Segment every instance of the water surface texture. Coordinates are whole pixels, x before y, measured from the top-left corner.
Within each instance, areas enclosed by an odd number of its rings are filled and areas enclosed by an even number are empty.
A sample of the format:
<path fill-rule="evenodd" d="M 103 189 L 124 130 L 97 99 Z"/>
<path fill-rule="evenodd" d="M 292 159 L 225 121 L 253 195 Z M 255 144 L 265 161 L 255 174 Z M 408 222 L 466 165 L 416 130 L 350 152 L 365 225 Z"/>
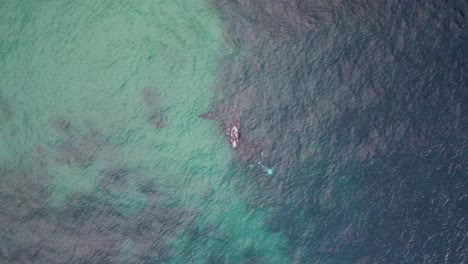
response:
<path fill-rule="evenodd" d="M 298 0 L 122 1 L 3 1 L 0 11 L 0 263 L 363 263 L 468 263 L 468 60 L 467 23 L 468 3 L 464 1 L 323 1 Z M 229 143 L 233 126 L 239 126 L 239 146 L 234 150 Z"/>

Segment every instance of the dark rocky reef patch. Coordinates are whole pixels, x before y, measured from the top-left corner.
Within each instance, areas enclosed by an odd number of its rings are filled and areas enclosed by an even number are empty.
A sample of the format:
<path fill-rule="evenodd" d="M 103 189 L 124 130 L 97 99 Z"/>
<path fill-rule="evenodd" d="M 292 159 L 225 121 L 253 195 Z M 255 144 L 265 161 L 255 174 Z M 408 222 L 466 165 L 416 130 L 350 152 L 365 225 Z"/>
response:
<path fill-rule="evenodd" d="M 10 103 L 4 98 L 0 96 L 0 125 L 1 123 L 9 121 L 12 117 L 12 108 Z"/>
<path fill-rule="evenodd" d="M 103 154 L 112 152 L 113 148 L 108 142 L 107 138 L 102 135 L 98 130 L 88 123 L 84 131 L 72 126 L 70 121 L 63 118 L 56 118 L 51 122 L 61 137 L 61 142 L 56 150 L 56 160 L 61 164 L 75 164 L 81 167 L 88 167 L 94 162 L 96 158 Z"/>
<path fill-rule="evenodd" d="M 153 263 L 169 259 L 171 254 L 164 241 L 176 231 L 192 216 L 185 211 L 174 208 L 167 208 L 158 202 L 158 196 L 151 194 L 145 195 L 149 205 L 130 217 L 123 216 L 113 206 L 102 202 L 99 193 L 83 194 L 77 194 L 69 198 L 63 207 L 55 208 L 48 207 L 47 186 L 44 181 L 38 182 L 37 177 L 41 178 L 33 170 L 27 171 L 19 171 L 3 167 L 0 171 L 1 180 L 0 189 L 0 224 L 2 228 L 0 232 L 0 262 L 5 263 L 19 264 L 26 263 Z M 125 170 L 111 170 L 110 174 L 118 186 L 127 173 Z M 128 255 L 126 247 L 132 247 L 133 253 Z M 108 185 L 107 188 L 115 188 L 117 185 Z M 125 191 L 125 186 L 119 186 Z"/>
<path fill-rule="evenodd" d="M 160 98 L 160 94 L 159 96 L 158 92 L 153 89 L 149 88 L 145 88 L 141 93 L 141 95 L 146 106 L 148 110 L 149 116 L 148 118 L 152 126 L 153 126 L 157 128 L 162 128 L 166 126 L 168 121 L 166 116 L 161 105 Z"/>

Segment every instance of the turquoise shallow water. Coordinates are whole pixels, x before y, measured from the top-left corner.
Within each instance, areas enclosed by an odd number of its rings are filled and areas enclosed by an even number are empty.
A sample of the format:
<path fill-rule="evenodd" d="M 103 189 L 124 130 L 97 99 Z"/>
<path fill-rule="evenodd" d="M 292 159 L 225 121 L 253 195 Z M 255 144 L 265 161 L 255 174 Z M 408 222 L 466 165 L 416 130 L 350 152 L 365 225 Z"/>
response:
<path fill-rule="evenodd" d="M 18 203 L 18 211 L 3 218 L 2 244 L 13 244 L 13 250 L 2 257 L 18 263 L 34 254 L 40 262 L 59 263 L 67 257 L 91 263 L 133 263 L 165 260 L 169 263 L 205 263 L 215 255 L 222 255 L 230 263 L 238 263 L 252 253 L 270 263 L 284 263 L 285 238 L 281 234 L 267 231 L 263 224 L 264 212 L 247 209 L 241 193 L 237 192 L 231 164 L 232 152 L 213 123 L 204 121 L 197 116 L 208 110 L 213 99 L 219 58 L 226 52 L 221 33 L 224 24 L 216 11 L 205 3 L 188 1 L 102 2 L 71 2 L 53 1 L 38 3 L 9 1 L 1 9 L 1 72 L 0 93 L 2 113 L 0 147 L 4 200 L 8 191 L 25 203 Z M 28 218 L 23 224 L 13 223 L 14 219 L 24 214 Z M 193 230 L 201 230 L 209 235 L 195 237 Z M 6 200 L 2 205 L 3 211 L 12 204 Z M 37 241 L 44 247 L 36 253 Z M 116 231 L 102 232 L 112 226 Z M 15 255 L 18 250 L 29 253 Z"/>
<path fill-rule="evenodd" d="M 422 263 L 468 263 L 468 114 L 466 1 L 330 1 L 284 0 L 134 1 L 4 1 L 0 7 L 0 227 L 0 263 L 327 263 L 331 264 Z"/>

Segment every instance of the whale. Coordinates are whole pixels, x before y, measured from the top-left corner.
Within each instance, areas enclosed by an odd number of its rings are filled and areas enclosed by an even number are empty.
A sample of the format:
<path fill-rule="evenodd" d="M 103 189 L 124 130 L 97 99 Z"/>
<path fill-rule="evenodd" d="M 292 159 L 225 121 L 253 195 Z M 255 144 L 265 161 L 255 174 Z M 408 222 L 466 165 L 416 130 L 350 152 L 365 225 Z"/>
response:
<path fill-rule="evenodd" d="M 240 121 L 238 117 L 238 110 L 237 106 L 217 106 L 213 111 L 207 112 L 199 115 L 199 117 L 204 119 L 211 120 L 219 122 L 224 135 L 226 139 L 233 149 L 238 149 L 241 137 L 240 134 Z"/>
<path fill-rule="evenodd" d="M 240 124 L 239 111 L 237 105 L 229 106 L 217 104 L 212 111 L 206 112 L 198 115 L 200 118 L 218 122 L 220 130 L 222 131 L 226 140 L 238 155 L 236 155 L 237 159 L 242 163 L 247 164 L 251 167 L 258 167 L 269 176 L 274 175 L 274 169 L 263 164 L 264 156 L 262 150 L 262 143 L 257 139 L 247 136 L 241 136 L 240 129 Z"/>

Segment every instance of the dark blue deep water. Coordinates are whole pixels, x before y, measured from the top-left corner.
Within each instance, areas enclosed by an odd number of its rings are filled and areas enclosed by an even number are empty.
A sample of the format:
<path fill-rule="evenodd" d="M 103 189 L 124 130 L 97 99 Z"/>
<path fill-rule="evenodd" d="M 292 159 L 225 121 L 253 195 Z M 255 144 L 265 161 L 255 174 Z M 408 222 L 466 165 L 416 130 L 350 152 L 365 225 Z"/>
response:
<path fill-rule="evenodd" d="M 0 263 L 48 263 L 299 263 L 309 264 L 468 263 L 468 0 L 404 0 L 248 0 L 172 1 L 32 2 L 7 0 L 0 4 L 0 169 Z M 239 122 L 239 147 L 233 150 L 223 135 L 234 122 Z"/>
<path fill-rule="evenodd" d="M 268 182 L 261 178 L 252 178 L 251 184 L 258 186 L 259 203 L 272 203 L 279 209 L 270 214 L 269 228 L 286 233 L 290 246 L 289 254 L 295 263 L 468 263 L 468 64 L 467 19 L 468 3 L 464 1 L 216 1 L 227 19 L 226 37 L 234 48 L 247 46 L 249 51 L 245 63 L 228 58 L 223 63 L 224 74 L 219 88 L 222 94 L 238 96 L 245 93 L 243 118 L 245 133 L 261 142 L 269 164 L 274 164 L 280 172 L 276 179 Z M 257 109 L 266 109 L 260 115 Z"/>

